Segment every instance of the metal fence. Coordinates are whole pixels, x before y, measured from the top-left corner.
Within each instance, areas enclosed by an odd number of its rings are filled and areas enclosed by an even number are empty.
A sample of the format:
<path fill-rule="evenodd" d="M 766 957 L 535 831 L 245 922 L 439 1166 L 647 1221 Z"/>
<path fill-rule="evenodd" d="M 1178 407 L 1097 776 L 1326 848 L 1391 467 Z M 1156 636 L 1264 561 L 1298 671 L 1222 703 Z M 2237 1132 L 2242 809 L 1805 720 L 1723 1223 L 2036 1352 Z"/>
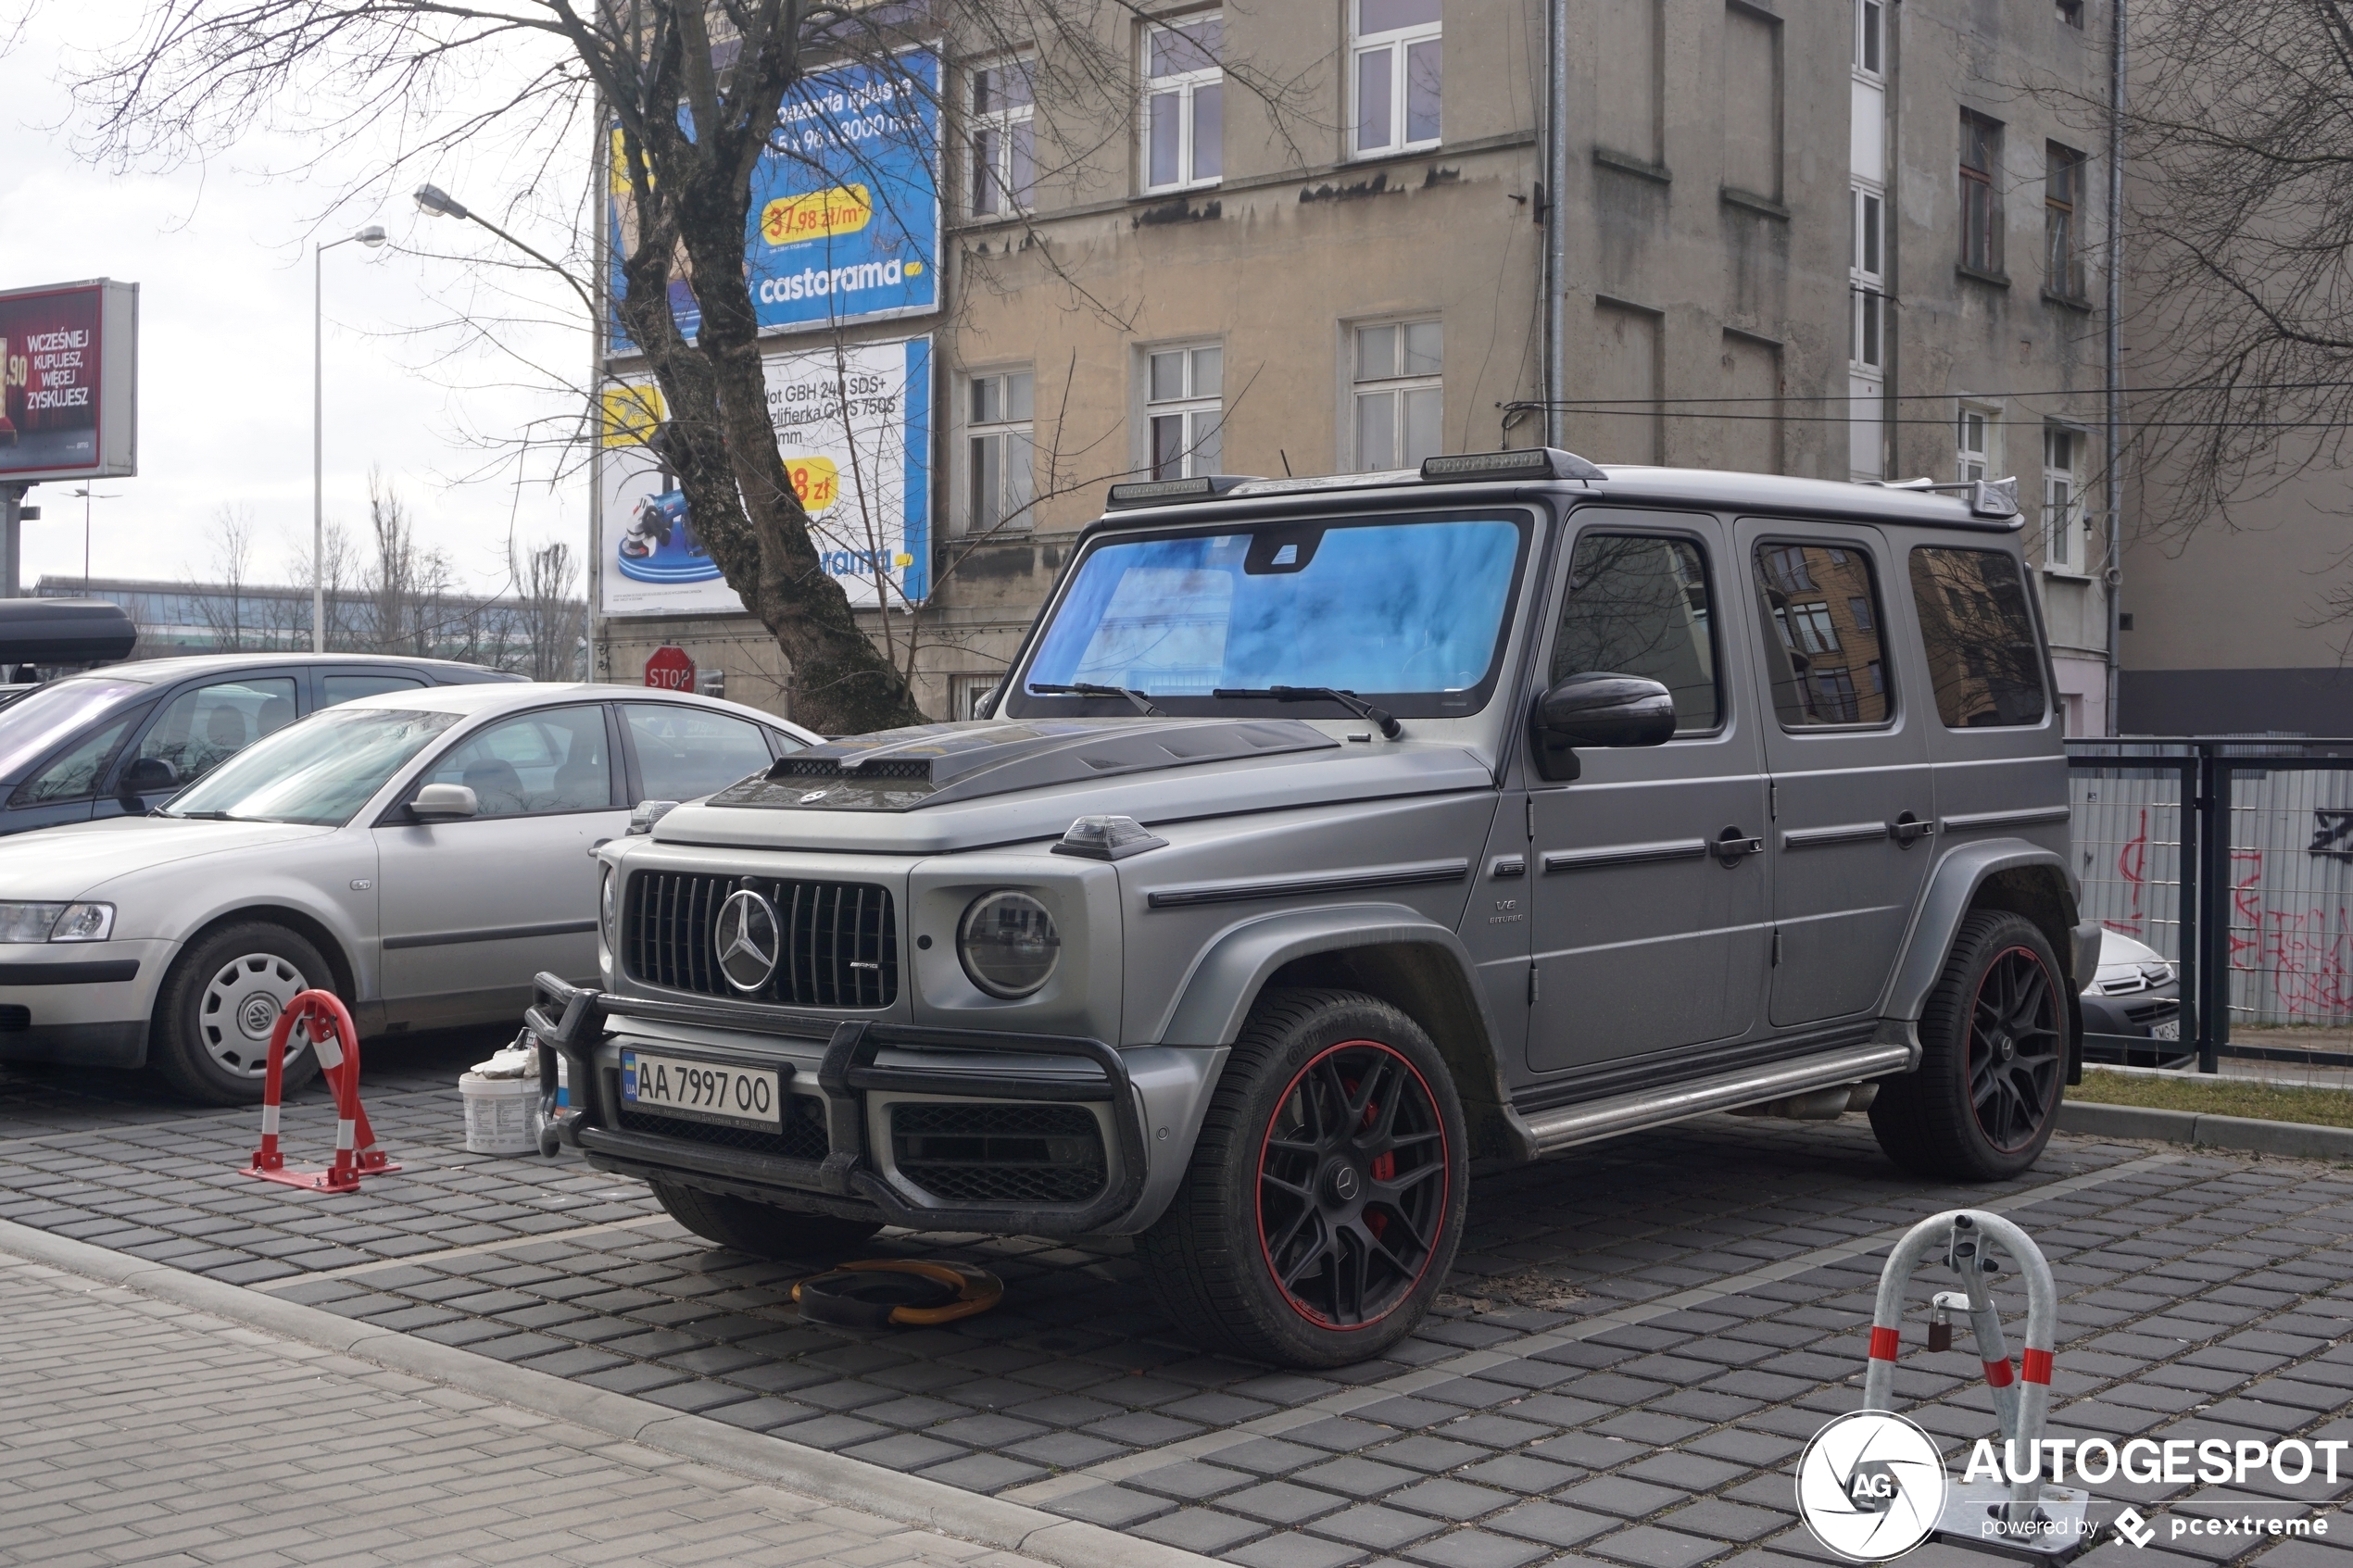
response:
<path fill-rule="evenodd" d="M 2181 969 L 2182 1040 L 2197 1050 L 2201 1071 L 2215 1072 L 2223 1059 L 2353 1067 L 2353 740 L 2242 735 L 2070 742 L 2073 849 L 2085 914 L 2174 960 Z"/>

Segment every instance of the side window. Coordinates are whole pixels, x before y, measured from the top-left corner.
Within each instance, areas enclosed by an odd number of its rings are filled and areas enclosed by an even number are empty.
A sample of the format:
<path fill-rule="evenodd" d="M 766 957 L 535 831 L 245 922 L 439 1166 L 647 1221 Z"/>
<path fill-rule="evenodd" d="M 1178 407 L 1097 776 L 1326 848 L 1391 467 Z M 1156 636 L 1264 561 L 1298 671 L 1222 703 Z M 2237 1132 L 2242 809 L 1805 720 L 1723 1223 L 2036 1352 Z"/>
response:
<path fill-rule="evenodd" d="M 109 759 L 120 743 L 132 721 L 126 719 L 108 725 L 78 743 L 43 767 L 15 791 L 8 803 L 13 807 L 47 805 L 93 796 Z"/>
<path fill-rule="evenodd" d="M 171 765 L 181 784 L 194 781 L 253 741 L 296 720 L 296 684 L 292 678 L 259 678 L 199 686 L 171 700 L 139 743 L 136 758 L 157 759 Z"/>
<path fill-rule="evenodd" d="M 1994 551 L 1921 546 L 1911 553 L 1910 574 L 1935 702 L 1942 722 L 1952 728 L 2029 725 L 2041 722 L 2045 711 L 2042 656 L 2017 563 L 2008 555 Z"/>
<path fill-rule="evenodd" d="M 1893 712 L 1889 679 L 1881 640 L 1884 618 L 1869 557 L 1859 547 L 1767 542 L 1756 546 L 1754 573 L 1760 604 L 1766 669 L 1778 717 L 1785 729 L 1884 723 Z"/>
<path fill-rule="evenodd" d="M 1612 672 L 1657 680 L 1674 696 L 1678 734 L 1714 730 L 1722 711 L 1713 633 L 1712 607 L 1705 561 L 1699 547 L 1688 540 L 1589 532 L 1579 537 L 1553 651 L 1550 684 L 1579 673 Z"/>
<path fill-rule="evenodd" d="M 623 704 L 623 710 L 636 755 L 645 798 L 686 801 L 704 797 L 769 767 L 772 758 L 767 742 L 758 725 L 723 713 L 659 704 Z"/>
<path fill-rule="evenodd" d="M 446 754 L 420 782 L 464 784 L 475 793 L 478 818 L 519 816 L 612 809 L 611 771 L 603 711 L 599 706 L 584 706 L 526 715 L 473 734 Z"/>
<path fill-rule="evenodd" d="M 388 674 L 340 674 L 322 677 L 322 707 L 331 707 L 361 697 L 394 691 L 422 689 L 425 683 L 411 677 Z"/>

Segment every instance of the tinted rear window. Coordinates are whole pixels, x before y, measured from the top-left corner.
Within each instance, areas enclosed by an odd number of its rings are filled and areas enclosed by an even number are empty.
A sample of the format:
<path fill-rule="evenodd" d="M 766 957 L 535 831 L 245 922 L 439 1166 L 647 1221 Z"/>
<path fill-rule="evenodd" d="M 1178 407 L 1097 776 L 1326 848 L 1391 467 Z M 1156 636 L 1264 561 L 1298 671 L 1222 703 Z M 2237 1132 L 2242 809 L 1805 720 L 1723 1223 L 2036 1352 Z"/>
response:
<path fill-rule="evenodd" d="M 1935 703 L 1944 724 L 1955 728 L 2028 725 L 2041 722 L 2045 711 L 2043 660 L 2017 561 L 2003 552 L 1920 546 L 1912 550 L 1910 571 Z"/>

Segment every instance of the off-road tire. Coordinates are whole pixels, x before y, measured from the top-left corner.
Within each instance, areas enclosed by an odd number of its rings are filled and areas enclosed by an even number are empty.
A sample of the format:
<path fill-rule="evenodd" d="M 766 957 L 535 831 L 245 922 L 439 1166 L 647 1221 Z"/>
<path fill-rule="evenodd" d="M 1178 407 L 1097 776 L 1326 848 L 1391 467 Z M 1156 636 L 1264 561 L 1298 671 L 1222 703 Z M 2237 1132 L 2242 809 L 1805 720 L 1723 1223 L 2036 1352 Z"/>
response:
<path fill-rule="evenodd" d="M 656 1198 L 673 1219 L 698 1236 L 732 1250 L 764 1259 L 834 1262 L 852 1253 L 882 1227 L 879 1223 L 797 1211 L 653 1179 L 648 1183 Z"/>
<path fill-rule="evenodd" d="M 2063 1088 L 2071 1013 L 2063 987 L 2064 971 L 2043 933 L 2025 918 L 2007 911 L 1975 910 L 1964 919 L 1919 1021 L 1922 1059 L 1916 1072 L 1883 1081 L 1869 1114 L 1881 1149 L 1900 1167 L 1917 1176 L 1975 1182 L 2014 1178 L 2035 1164 L 2052 1134 Z M 2038 983 L 2042 995 L 2030 1005 L 2020 986 L 2006 987 L 1997 971 Z M 2041 1020 L 2021 1029 L 2010 1026 L 2031 1012 Z M 1994 993 L 2017 994 L 2007 1005 Z"/>
<path fill-rule="evenodd" d="M 1250 1014 L 1216 1085 L 1185 1176 L 1167 1210 L 1138 1241 L 1138 1258 L 1180 1327 L 1215 1349 L 1296 1367 L 1332 1367 L 1376 1356 L 1414 1329 L 1447 1277 L 1465 1224 L 1468 1159 L 1463 1111 L 1444 1061 L 1424 1031 L 1401 1010 L 1369 996 L 1346 991 L 1285 990 L 1266 993 Z M 1349 1257 L 1365 1261 L 1354 1278 L 1356 1312 L 1348 1311 Z M 1294 1290 L 1277 1278 L 1277 1254 L 1294 1270 Z M 1336 1104 L 1348 1114 L 1323 1117 Z"/>
<path fill-rule="evenodd" d="M 333 972 L 317 947 L 301 935 L 275 923 L 252 920 L 223 926 L 200 937 L 178 956 L 160 988 L 150 1022 L 147 1060 L 151 1072 L 176 1095 L 200 1103 L 233 1106 L 258 1103 L 264 1095 L 267 1024 L 257 1031 L 249 1025 L 261 1022 L 263 990 L 282 1003 L 298 989 L 333 989 Z M 320 1070 L 315 1050 L 290 1039 L 283 1089 L 288 1095 L 308 1084 Z M 265 964 L 263 971 L 248 969 L 251 1018 L 236 1003 L 237 985 L 225 984 L 233 965 Z M 233 1054 L 240 1065 L 227 1066 L 215 1053 Z"/>

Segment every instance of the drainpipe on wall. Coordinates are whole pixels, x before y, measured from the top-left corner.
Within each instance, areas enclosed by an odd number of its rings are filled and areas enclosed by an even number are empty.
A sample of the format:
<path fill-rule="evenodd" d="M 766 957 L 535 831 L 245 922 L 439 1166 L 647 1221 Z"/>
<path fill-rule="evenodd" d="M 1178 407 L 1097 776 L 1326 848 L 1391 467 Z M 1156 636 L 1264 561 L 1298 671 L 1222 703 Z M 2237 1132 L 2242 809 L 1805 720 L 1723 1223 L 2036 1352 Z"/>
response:
<path fill-rule="evenodd" d="M 1570 0 L 1548 0 L 1546 10 L 1546 149 L 1542 163 L 1546 175 L 1544 225 L 1543 304 L 1544 367 L 1541 383 L 1546 405 L 1544 444 L 1555 447 L 1566 447 L 1566 415 L 1559 406 L 1566 389 L 1567 292 L 1565 214 L 1563 197 L 1569 157 L 1567 118 L 1568 87 L 1565 55 Z"/>
<path fill-rule="evenodd" d="M 2108 515 L 2108 564 L 2103 575 L 2107 599 L 2107 639 L 2106 733 L 2111 736 L 2120 734 L 2119 708 L 2120 697 L 2121 506 L 2120 443 L 2121 435 L 2120 327 L 2124 136 L 2122 127 L 2126 89 L 2126 0 L 2112 0 L 2110 63 L 2111 77 L 2109 111 L 2105 370 L 2106 420 L 2106 478 L 2104 502 Z"/>

